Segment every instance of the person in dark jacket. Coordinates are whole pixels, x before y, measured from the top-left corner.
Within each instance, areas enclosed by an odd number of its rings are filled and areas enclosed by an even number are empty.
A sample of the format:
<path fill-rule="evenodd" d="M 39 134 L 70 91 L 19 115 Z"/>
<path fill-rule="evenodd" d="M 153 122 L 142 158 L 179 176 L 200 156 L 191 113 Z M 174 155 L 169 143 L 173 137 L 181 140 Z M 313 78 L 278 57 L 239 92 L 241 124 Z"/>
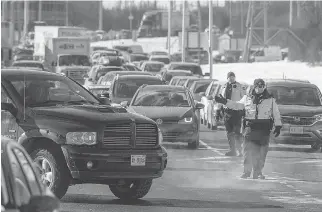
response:
<path fill-rule="evenodd" d="M 231 109 L 224 105 L 223 107 L 224 115 L 224 124 L 226 129 L 228 141 L 229 143 L 230 151 L 226 153 L 226 156 L 242 156 L 241 141 L 242 140 L 240 132 L 241 126 L 241 122 L 243 111 L 239 110 Z M 232 71 L 227 74 L 227 82 L 224 86 L 221 95 L 225 98 L 233 101 L 237 101 L 241 100 L 246 93 L 246 87 L 240 83 L 236 82 L 235 75 Z M 219 120 L 218 113 L 216 119 Z"/>
<path fill-rule="evenodd" d="M 244 150 L 244 172 L 241 178 L 248 178 L 253 171 L 253 179 L 265 179 L 265 177 L 262 173 L 264 166 L 269 144 L 271 130 L 275 127 L 274 133 L 275 137 L 279 136 L 282 126 L 282 124 L 279 110 L 275 100 L 272 95 L 269 94 L 265 86 L 264 80 L 260 79 L 255 79 L 253 85 L 253 89 L 249 94 L 244 96 L 240 101 L 236 102 L 237 101 L 228 100 L 221 95 L 215 97 L 215 100 L 225 105 L 229 108 L 237 110 L 245 110 L 243 121 L 243 130 L 244 144 L 243 142 Z"/>

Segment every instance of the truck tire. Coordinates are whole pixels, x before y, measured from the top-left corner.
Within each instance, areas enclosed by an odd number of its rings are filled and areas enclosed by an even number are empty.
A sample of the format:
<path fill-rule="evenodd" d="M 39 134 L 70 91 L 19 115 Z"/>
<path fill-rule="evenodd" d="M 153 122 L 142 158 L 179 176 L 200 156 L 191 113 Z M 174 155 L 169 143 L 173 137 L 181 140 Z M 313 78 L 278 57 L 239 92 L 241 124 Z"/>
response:
<path fill-rule="evenodd" d="M 35 150 L 31 153 L 31 157 L 35 163 L 40 166 L 37 168 L 40 168 L 42 175 L 42 180 L 44 183 L 44 177 L 46 177 L 46 173 L 48 176 L 48 167 L 43 167 L 46 163 L 48 164 L 44 166 L 49 166 L 51 173 L 51 182 L 47 183 L 45 183 L 51 190 L 56 196 L 57 198 L 61 199 L 66 193 L 68 189 L 70 181 L 69 171 L 65 162 L 64 157 L 62 158 L 60 157 L 52 151 L 45 149 L 42 148 Z"/>
<path fill-rule="evenodd" d="M 142 198 L 148 193 L 152 185 L 152 179 L 146 179 L 144 180 L 136 180 L 131 183 L 129 183 L 125 185 L 109 185 L 109 187 L 112 193 L 117 197 L 122 200 L 127 200 L 131 199 L 134 200 Z"/>

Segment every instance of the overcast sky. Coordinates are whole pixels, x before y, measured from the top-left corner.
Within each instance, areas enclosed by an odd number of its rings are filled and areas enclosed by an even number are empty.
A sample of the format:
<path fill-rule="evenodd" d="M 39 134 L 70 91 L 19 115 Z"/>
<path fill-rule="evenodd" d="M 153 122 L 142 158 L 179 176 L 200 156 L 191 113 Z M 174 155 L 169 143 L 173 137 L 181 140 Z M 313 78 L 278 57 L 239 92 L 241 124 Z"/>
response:
<path fill-rule="evenodd" d="M 103 4 L 105 8 L 112 8 L 120 1 L 114 0 L 103 0 Z M 168 0 L 157 0 L 157 5 L 159 6 L 168 7 L 166 6 L 170 3 L 169 2 Z M 224 6 L 225 4 L 225 0 L 213 0 L 213 5 L 219 4 L 220 6 Z M 174 1 L 178 6 L 182 4 L 183 0 L 174 0 Z M 186 2 L 190 3 L 189 4 L 193 5 L 194 4 L 195 6 L 197 1 L 191 0 L 190 0 Z M 203 5 L 208 4 L 208 0 L 200 0 L 202 6 Z M 136 3 L 137 4 L 143 0 L 137 0 L 133 0 L 134 4 Z M 154 3 L 154 0 L 144 0 L 144 1 L 148 2 L 147 1 L 151 2 L 151 4 Z M 130 2 L 130 0 L 126 0 L 129 2 Z"/>

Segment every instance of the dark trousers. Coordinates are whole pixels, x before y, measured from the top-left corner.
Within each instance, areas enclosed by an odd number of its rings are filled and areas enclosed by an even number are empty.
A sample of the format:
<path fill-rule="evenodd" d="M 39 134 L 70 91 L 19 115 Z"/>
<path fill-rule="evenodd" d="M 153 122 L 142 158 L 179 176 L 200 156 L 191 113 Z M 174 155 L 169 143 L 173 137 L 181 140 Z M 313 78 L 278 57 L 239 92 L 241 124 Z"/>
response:
<path fill-rule="evenodd" d="M 226 110 L 224 114 L 224 123 L 226 130 L 228 140 L 230 148 L 230 151 L 236 152 L 236 150 L 241 151 L 242 137 L 240 130 L 241 132 L 241 119 L 242 119 L 240 111 Z"/>
<path fill-rule="evenodd" d="M 257 175 L 262 174 L 262 171 L 264 167 L 269 147 L 269 136 L 263 136 L 260 141 L 258 140 L 251 140 L 249 136 L 245 135 L 247 136 L 243 136 L 244 142 L 243 141 L 244 161 L 244 173 L 248 173 L 250 174 L 253 170 L 253 174 Z"/>

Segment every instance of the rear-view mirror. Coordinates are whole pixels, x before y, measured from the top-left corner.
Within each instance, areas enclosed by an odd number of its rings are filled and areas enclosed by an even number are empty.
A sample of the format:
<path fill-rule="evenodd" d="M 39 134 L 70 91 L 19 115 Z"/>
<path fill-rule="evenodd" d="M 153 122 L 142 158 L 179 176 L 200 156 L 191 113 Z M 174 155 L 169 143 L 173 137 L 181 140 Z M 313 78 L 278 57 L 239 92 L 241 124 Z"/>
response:
<path fill-rule="evenodd" d="M 128 107 L 129 106 L 129 102 L 128 101 L 124 101 L 119 104 L 123 107 Z"/>
<path fill-rule="evenodd" d="M 107 92 L 105 92 L 97 95 L 99 99 L 100 98 L 110 98 L 109 93 Z"/>
<path fill-rule="evenodd" d="M 210 76 L 210 73 L 205 73 L 204 76 Z"/>
<path fill-rule="evenodd" d="M 204 104 L 200 103 L 201 102 L 198 102 L 195 107 L 196 107 L 197 110 L 203 109 L 204 108 Z"/>
<path fill-rule="evenodd" d="M 201 96 L 205 96 L 205 92 L 200 92 L 199 95 Z"/>
<path fill-rule="evenodd" d="M 94 80 L 91 78 L 89 78 L 88 81 L 91 82 Z"/>
<path fill-rule="evenodd" d="M 28 204 L 24 206 L 22 211 L 27 212 L 36 212 L 53 211 L 58 211 L 58 210 L 60 206 L 60 202 L 56 197 L 50 196 L 32 196 Z"/>
<path fill-rule="evenodd" d="M 207 99 L 209 100 L 213 100 L 214 99 L 213 96 L 208 96 Z"/>
<path fill-rule="evenodd" d="M 110 105 L 111 104 L 111 100 L 109 98 L 101 97 L 103 96 L 99 97 L 98 97 L 101 103 L 105 105 Z"/>

